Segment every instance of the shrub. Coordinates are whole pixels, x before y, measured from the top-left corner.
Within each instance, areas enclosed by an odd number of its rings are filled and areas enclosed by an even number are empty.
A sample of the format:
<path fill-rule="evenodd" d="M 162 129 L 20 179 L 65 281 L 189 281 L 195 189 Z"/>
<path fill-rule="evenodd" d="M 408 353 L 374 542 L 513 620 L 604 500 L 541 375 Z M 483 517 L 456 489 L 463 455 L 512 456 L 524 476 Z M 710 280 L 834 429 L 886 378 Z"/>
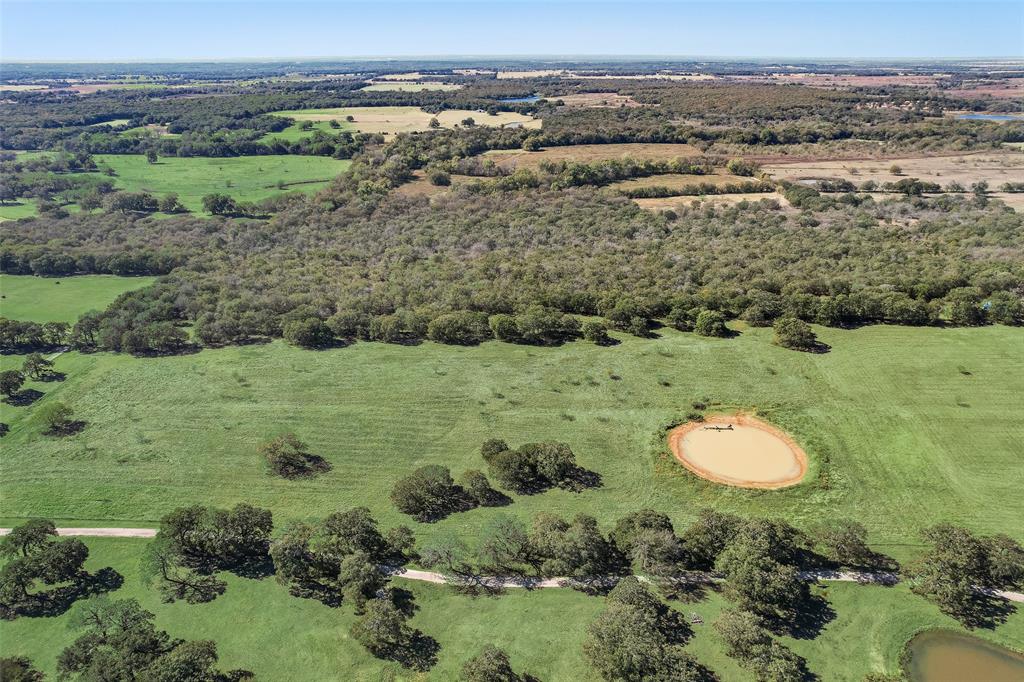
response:
<path fill-rule="evenodd" d="M 711 310 L 703 310 L 697 316 L 694 325 L 694 332 L 699 335 L 707 337 L 728 337 L 729 331 L 725 325 L 725 318 L 720 312 Z"/>
<path fill-rule="evenodd" d="M 818 343 L 815 334 L 810 325 L 795 317 L 787 316 L 778 319 L 773 326 L 775 343 L 786 348 L 805 351 L 816 349 Z"/>

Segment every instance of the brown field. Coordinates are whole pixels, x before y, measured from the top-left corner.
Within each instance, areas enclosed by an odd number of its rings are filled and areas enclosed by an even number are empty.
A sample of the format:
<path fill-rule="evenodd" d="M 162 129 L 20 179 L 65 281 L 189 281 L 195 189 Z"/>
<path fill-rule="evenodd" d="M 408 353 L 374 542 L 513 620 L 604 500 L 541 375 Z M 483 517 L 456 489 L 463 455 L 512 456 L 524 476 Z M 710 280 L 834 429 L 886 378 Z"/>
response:
<path fill-rule="evenodd" d="M 424 76 L 424 74 L 417 72 L 407 72 L 409 73 L 387 74 L 376 77 L 376 80 L 387 81 L 412 81 L 421 80 Z"/>
<path fill-rule="evenodd" d="M 287 116 L 296 120 L 325 121 L 336 120 L 361 132 L 391 134 L 429 130 L 429 124 L 434 115 L 412 106 L 384 106 L 380 107 L 343 107 L 327 109 L 315 109 L 273 112 L 277 115 Z M 521 126 L 531 128 L 540 128 L 542 120 L 512 112 L 500 112 L 493 117 L 485 112 L 465 110 L 450 110 L 439 113 L 436 117 L 443 127 L 452 128 L 460 126 L 462 121 L 468 117 L 473 118 L 476 124 L 495 127 L 510 126 Z M 346 122 L 346 117 L 351 115 L 355 120 L 351 122 Z"/>
<path fill-rule="evenodd" d="M 581 93 L 550 98 L 561 102 L 567 107 L 590 108 L 605 108 L 636 107 L 645 106 L 628 96 L 615 93 Z"/>
<path fill-rule="evenodd" d="M 45 90 L 49 87 L 46 85 L 32 84 L 0 84 L 0 92 L 19 92 Z"/>
<path fill-rule="evenodd" d="M 569 71 L 550 69 L 548 70 L 534 70 L 512 71 L 498 71 L 496 75 L 496 79 L 513 79 L 534 78 L 556 76 L 562 76 L 569 75 Z"/>
<path fill-rule="evenodd" d="M 620 190 L 628 190 L 649 187 L 665 187 L 671 189 L 685 188 L 702 184 L 711 184 L 717 187 L 729 184 L 736 184 L 757 181 L 753 178 L 736 176 L 723 172 L 707 175 L 681 174 L 665 174 L 631 179 L 611 184 L 609 187 Z"/>
<path fill-rule="evenodd" d="M 848 75 L 805 73 L 785 74 L 725 76 L 721 80 L 763 83 L 788 84 L 801 84 L 813 87 L 839 88 L 900 86 L 927 87 L 936 87 L 945 74 L 922 75 L 918 74 L 897 74 L 880 76 L 872 75 Z"/>
<path fill-rule="evenodd" d="M 1004 99 L 1024 99 L 1024 78 L 1016 78 L 997 81 L 989 81 L 966 84 L 960 88 L 946 90 L 945 94 L 955 97 L 974 98 L 990 97 Z"/>
<path fill-rule="evenodd" d="M 683 196 L 659 198 L 640 198 L 632 200 L 641 208 L 654 211 L 671 210 L 677 210 L 684 207 L 689 207 L 695 203 L 704 204 L 735 204 L 745 201 L 752 203 L 757 202 L 763 199 L 777 201 L 783 209 L 790 206 L 781 194 L 771 192 L 769 193 L 746 193 L 706 195 L 698 197 L 694 196 Z"/>
<path fill-rule="evenodd" d="M 683 157 L 701 156 L 700 150 L 687 144 L 635 143 L 576 145 L 546 148 L 536 152 L 527 152 L 519 150 L 503 150 L 486 152 L 485 156 L 492 158 L 501 166 L 507 168 L 535 168 L 545 161 L 574 161 L 582 163 L 591 163 L 606 160 L 628 158 L 641 159 L 670 160 Z"/>
<path fill-rule="evenodd" d="M 462 86 L 458 84 L 429 81 L 424 82 L 420 81 L 384 81 L 380 82 L 374 82 L 360 90 L 366 92 L 388 91 L 417 92 L 425 90 L 436 91 L 450 91 L 460 89 Z"/>
<path fill-rule="evenodd" d="M 807 470 L 807 456 L 797 443 L 786 433 L 749 415 L 714 415 L 701 422 L 689 422 L 672 430 L 668 435 L 669 446 L 678 461 L 691 472 L 700 477 L 721 484 L 747 488 L 774 489 L 795 485 L 802 480 Z"/>
<path fill-rule="evenodd" d="M 1013 151 L 999 151 L 957 155 L 875 160 L 817 161 L 773 164 L 763 166 L 764 170 L 776 178 L 792 180 L 819 178 L 845 179 L 855 183 L 873 180 L 879 183 L 897 181 L 901 178 L 914 177 L 943 185 L 955 180 L 966 187 L 981 180 L 987 181 L 994 192 L 1004 182 L 1024 182 L 1024 153 Z M 901 166 L 902 176 L 894 176 L 889 171 L 893 165 Z"/>

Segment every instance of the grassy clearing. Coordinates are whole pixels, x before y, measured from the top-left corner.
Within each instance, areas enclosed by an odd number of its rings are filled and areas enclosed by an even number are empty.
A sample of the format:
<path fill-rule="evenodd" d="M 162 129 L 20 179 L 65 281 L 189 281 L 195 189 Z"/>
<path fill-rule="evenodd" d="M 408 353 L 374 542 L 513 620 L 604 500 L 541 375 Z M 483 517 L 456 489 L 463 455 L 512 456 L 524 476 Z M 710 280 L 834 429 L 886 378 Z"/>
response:
<path fill-rule="evenodd" d="M 743 201 L 756 202 L 765 199 L 776 201 L 783 207 L 789 207 L 788 203 L 782 195 L 774 192 L 750 193 L 713 194 L 698 196 L 681 196 L 658 198 L 640 198 L 632 200 L 640 207 L 649 210 L 666 210 L 671 209 L 676 210 L 686 206 L 690 206 L 694 203 L 719 204 L 735 204 Z"/>
<path fill-rule="evenodd" d="M 314 518 L 355 505 L 367 505 L 386 524 L 409 521 L 393 509 L 387 498 L 394 481 L 415 467 L 434 462 L 458 471 L 483 466 L 477 448 L 489 436 L 515 443 L 557 439 L 570 444 L 582 465 L 603 475 L 603 487 L 578 494 L 560 491 L 518 498 L 506 510 L 478 509 L 432 525 L 415 525 L 421 538 L 452 529 L 470 538 L 497 512 L 529 517 L 541 510 L 567 515 L 590 513 L 606 524 L 630 510 L 646 506 L 665 511 L 682 525 L 702 506 L 781 517 L 806 528 L 825 516 L 849 516 L 866 524 L 877 547 L 902 559 L 915 551 L 919 528 L 946 519 L 984 533 L 1003 532 L 1021 540 L 1024 472 L 1019 465 L 1019 443 L 1024 441 L 1024 359 L 1019 328 L 923 329 L 874 326 L 852 331 L 819 329 L 820 339 L 833 347 L 827 355 L 802 354 L 773 346 L 769 329 L 746 330 L 735 340 L 705 339 L 667 329 L 659 340 L 626 339 L 614 349 L 576 343 L 549 350 L 491 342 L 472 349 L 427 344 L 417 347 L 362 343 L 343 349 L 312 353 L 278 343 L 204 351 L 196 355 L 150 359 L 105 354 L 61 356 L 56 367 L 69 375 L 65 383 L 34 386 L 46 395 L 32 407 L 0 406 L 0 420 L 11 425 L 0 470 L 4 490 L 0 516 L 149 521 L 184 503 L 230 505 L 244 501 L 271 507 L 279 519 Z M 663 429 L 704 398 L 752 410 L 792 434 L 808 455 L 811 467 L 804 483 L 781 491 L 736 490 L 696 479 L 670 458 Z M 296 431 L 334 470 L 309 481 L 291 482 L 269 477 L 256 453 L 258 443 L 282 431 Z M 65 401 L 89 424 L 81 434 L 61 439 L 42 436 L 31 415 L 49 400 Z"/>
<path fill-rule="evenodd" d="M 721 172 L 707 175 L 679 174 L 666 174 L 635 178 L 614 183 L 608 186 L 614 189 L 625 191 L 650 187 L 665 187 L 669 189 L 681 189 L 706 184 L 713 185 L 717 187 L 732 184 L 740 184 L 750 182 L 756 182 L 755 178 L 737 176 Z"/>
<path fill-rule="evenodd" d="M 485 157 L 493 158 L 496 163 L 507 168 L 536 168 L 543 162 L 575 161 L 581 163 L 592 163 L 600 161 L 628 158 L 636 159 L 669 160 L 686 157 L 701 156 L 700 150 L 688 144 L 650 143 L 623 143 L 615 144 L 576 145 L 546 148 L 535 152 L 497 150 L 486 152 Z"/>
<path fill-rule="evenodd" d="M 157 593 L 141 583 L 138 566 L 146 540 L 88 538 L 90 571 L 112 565 L 126 580 L 112 598 L 134 598 L 157 615 L 157 624 L 177 637 L 216 640 L 222 666 L 250 668 L 261 679 L 324 680 L 455 679 L 462 663 L 489 641 L 507 650 L 515 668 L 552 682 L 592 678 L 594 674 L 580 653 L 587 627 L 603 606 L 602 599 L 559 588 L 531 592 L 512 590 L 498 597 L 467 597 L 445 587 L 395 579 L 395 585 L 412 591 L 419 610 L 411 623 L 436 639 L 441 646 L 436 667 L 422 677 L 372 657 L 347 636 L 353 617 L 350 606 L 332 609 L 314 601 L 294 598 L 271 578 L 254 580 L 226 575 L 229 585 L 225 594 L 207 605 L 162 604 Z M 817 591 L 828 599 L 836 615 L 815 640 L 783 640 L 808 661 L 808 667 L 824 681 L 858 682 L 870 671 L 896 672 L 901 646 L 916 632 L 930 627 L 961 628 L 903 587 L 890 588 L 834 583 Z M 75 638 L 66 614 L 51 618 L 25 618 L 0 622 L 0 656 L 29 655 L 52 677 L 58 652 Z M 697 612 L 707 624 L 697 626 L 688 649 L 723 680 L 751 681 L 753 677 L 728 657 L 710 624 L 729 603 L 711 591 L 699 603 L 673 605 L 685 613 Z M 1024 648 L 1024 613 L 1018 612 L 996 630 L 974 633 L 1004 646 Z M 280 646 L 281 632 L 288 632 L 289 646 Z"/>
<path fill-rule="evenodd" d="M 2 275 L 0 279 L 0 292 L 4 296 L 0 303 L 0 315 L 12 319 L 42 322 L 61 321 L 74 323 L 83 312 L 104 309 L 121 293 L 149 286 L 157 278 L 151 277 L 121 277 L 110 275 L 97 275 L 51 278 L 30 276 Z"/>
<path fill-rule="evenodd" d="M 0 205 L 0 221 L 9 220 L 14 220 L 35 215 L 37 214 L 38 208 L 37 203 L 31 199 L 21 199 Z"/>
<path fill-rule="evenodd" d="M 355 131 L 353 125 L 341 119 L 339 128 L 332 128 L 328 121 L 320 121 L 312 122 L 312 128 L 308 129 L 302 129 L 300 123 L 294 124 L 280 131 L 269 133 L 260 138 L 260 142 L 269 142 L 275 140 L 283 140 L 289 142 L 294 142 L 306 137 L 311 136 L 315 130 L 319 130 L 325 133 L 334 134 L 345 131 Z"/>
<path fill-rule="evenodd" d="M 351 161 L 315 156 L 280 155 L 215 158 L 199 157 L 164 157 L 152 165 L 142 155 L 96 155 L 97 164 L 110 166 L 116 171 L 115 186 L 126 191 L 146 191 L 161 195 L 173 192 L 178 194 L 182 203 L 192 211 L 202 211 L 202 196 L 216 192 L 224 193 L 242 201 L 258 201 L 286 191 L 316 191 L 350 166 Z M 283 190 L 276 187 L 279 180 L 287 184 Z"/>
<path fill-rule="evenodd" d="M 381 106 L 379 107 L 345 107 L 322 109 L 312 109 L 272 112 L 276 115 L 289 117 L 299 121 L 324 122 L 334 120 L 348 124 L 360 132 L 390 134 L 409 132 L 425 131 L 430 129 L 429 124 L 432 118 L 437 118 L 442 127 L 450 128 L 459 126 L 464 119 L 472 117 L 477 125 L 502 126 L 513 124 L 533 128 L 540 128 L 541 120 L 512 112 L 500 112 L 493 116 L 484 112 L 465 110 L 448 110 L 435 115 L 413 106 Z M 352 116 L 355 121 L 346 121 L 347 116 Z"/>

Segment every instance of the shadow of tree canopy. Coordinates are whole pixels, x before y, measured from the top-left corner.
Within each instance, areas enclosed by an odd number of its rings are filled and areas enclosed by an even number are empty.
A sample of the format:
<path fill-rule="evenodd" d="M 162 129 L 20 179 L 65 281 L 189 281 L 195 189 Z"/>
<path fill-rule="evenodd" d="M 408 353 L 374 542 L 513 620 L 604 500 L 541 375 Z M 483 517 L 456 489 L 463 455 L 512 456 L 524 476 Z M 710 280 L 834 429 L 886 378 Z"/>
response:
<path fill-rule="evenodd" d="M 76 601 L 119 589 L 123 585 L 124 577 L 111 567 L 105 567 L 93 573 L 85 573 L 72 583 L 29 595 L 29 598 L 18 602 L 0 605 L 0 617 L 9 620 L 19 617 L 52 617 L 59 616 L 67 612 Z"/>
<path fill-rule="evenodd" d="M 45 395 L 43 392 L 33 389 L 23 389 L 3 400 L 13 407 L 22 407 L 31 405 Z"/>

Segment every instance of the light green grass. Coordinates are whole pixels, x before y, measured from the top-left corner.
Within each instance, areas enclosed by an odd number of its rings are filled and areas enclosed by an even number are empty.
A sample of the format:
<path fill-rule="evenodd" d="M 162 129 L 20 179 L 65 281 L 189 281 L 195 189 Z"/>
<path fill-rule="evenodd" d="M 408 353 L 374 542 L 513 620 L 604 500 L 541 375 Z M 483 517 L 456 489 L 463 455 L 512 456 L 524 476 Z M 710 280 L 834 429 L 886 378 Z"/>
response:
<path fill-rule="evenodd" d="M 241 201 L 258 201 L 288 191 L 312 192 L 318 190 L 349 167 L 351 161 L 315 156 L 279 155 L 216 158 L 198 157 L 162 157 L 156 164 L 150 164 L 142 155 L 95 155 L 95 161 L 101 165 L 108 165 L 116 171 L 115 187 L 128 191 L 145 191 L 160 195 L 175 192 L 185 206 L 193 211 L 202 211 L 202 197 L 211 193 L 225 193 Z M 277 189 L 278 180 L 287 184 L 284 190 Z"/>
<path fill-rule="evenodd" d="M 47 278 L 31 276 L 1 275 L 0 280 L 0 316 L 11 319 L 43 322 L 56 321 L 74 323 L 81 314 L 90 310 L 103 310 L 118 296 L 125 292 L 149 286 L 157 278 L 153 277 L 121 277 L 110 275 L 95 275 Z"/>
<path fill-rule="evenodd" d="M 770 329 L 748 330 L 736 339 L 706 339 L 665 329 L 660 340 L 625 338 L 620 346 L 604 349 L 580 342 L 549 350 L 491 342 L 471 349 L 425 343 L 417 348 L 368 343 L 322 352 L 303 351 L 280 343 L 227 348 L 178 357 L 143 359 L 107 354 L 61 356 L 57 367 L 68 374 L 67 382 L 38 386 L 47 396 L 30 408 L 0 407 L 1 421 L 11 424 L 0 469 L 0 516 L 152 521 L 181 503 L 229 505 L 244 501 L 271 507 L 280 518 L 311 518 L 356 505 L 366 505 L 386 523 L 407 522 L 387 501 L 393 482 L 417 466 L 434 463 L 459 471 L 484 466 L 477 450 L 484 439 L 500 436 L 515 444 L 543 439 L 569 442 L 582 465 L 603 475 L 603 487 L 578 494 L 558 490 L 517 499 L 503 511 L 527 518 L 539 511 L 593 514 L 605 523 L 641 506 L 664 510 L 682 525 L 702 506 L 783 517 L 804 528 L 824 518 L 847 516 L 867 524 L 877 548 L 903 558 L 915 552 L 920 528 L 939 521 L 957 522 L 983 533 L 1003 532 L 1024 540 L 1024 471 L 1018 462 L 1024 429 L 1022 330 L 996 326 L 977 329 L 922 329 L 874 326 L 852 331 L 819 329 L 821 339 L 834 348 L 827 355 L 804 354 L 772 346 Z M 668 457 L 663 429 L 704 399 L 755 411 L 793 434 L 810 456 L 807 482 L 781 491 L 738 490 L 701 481 Z M 281 431 L 294 431 L 335 468 L 311 481 L 291 482 L 268 476 L 257 454 L 258 443 Z M 89 425 L 80 435 L 59 439 L 41 436 L 30 414 L 53 398 L 72 405 Z M 451 527 L 469 538 L 498 511 L 481 508 L 432 525 L 413 524 L 422 538 Z"/>
<path fill-rule="evenodd" d="M 138 566 L 146 540 L 87 538 L 91 550 L 89 570 L 113 566 L 126 580 L 111 598 L 135 598 L 157 616 L 157 625 L 177 637 L 216 640 L 222 668 L 245 667 L 264 680 L 363 680 L 398 679 L 455 680 L 462 663 L 489 642 L 507 650 L 515 668 L 551 682 L 593 679 L 594 674 L 580 652 L 586 629 L 603 607 L 603 599 L 565 589 L 511 590 L 498 597 L 469 597 L 448 588 L 395 578 L 393 584 L 411 591 L 419 608 L 411 623 L 441 644 L 437 665 L 422 677 L 371 656 L 347 635 L 354 617 L 350 606 L 333 609 L 312 600 L 295 598 L 271 578 L 256 581 L 227 575 L 227 592 L 208 605 L 162 604 L 157 593 L 141 582 Z M 815 591 L 827 598 L 836 615 L 814 640 L 782 640 L 807 660 L 809 669 L 828 682 L 859 682 L 870 671 L 896 671 L 902 646 L 915 632 L 932 627 L 961 629 L 933 606 L 900 586 L 893 588 L 832 583 Z M 0 656 L 27 655 L 53 677 L 57 654 L 76 637 L 65 615 L 49 618 L 24 618 L 0 622 Z M 754 678 L 727 656 L 711 623 L 729 603 L 713 591 L 699 602 L 673 605 L 685 614 L 697 612 L 706 623 L 696 626 L 688 650 L 723 680 L 748 682 Z M 1014 648 L 1024 648 L 1024 613 L 1018 612 L 993 631 L 978 631 L 980 637 Z"/>
<path fill-rule="evenodd" d="M 312 128 L 307 130 L 301 129 L 299 123 L 294 124 L 280 131 L 269 133 L 260 138 L 260 142 L 267 142 L 275 140 L 283 140 L 289 142 L 294 142 L 306 137 L 311 136 L 315 129 L 333 135 L 345 131 L 354 131 L 355 129 L 351 124 L 343 120 L 339 120 L 339 128 L 332 128 L 329 121 L 318 121 L 312 122 Z"/>
<path fill-rule="evenodd" d="M 36 215 L 38 207 L 34 199 L 20 199 L 14 202 L 10 202 L 0 205 L 0 221 L 13 220 Z"/>

